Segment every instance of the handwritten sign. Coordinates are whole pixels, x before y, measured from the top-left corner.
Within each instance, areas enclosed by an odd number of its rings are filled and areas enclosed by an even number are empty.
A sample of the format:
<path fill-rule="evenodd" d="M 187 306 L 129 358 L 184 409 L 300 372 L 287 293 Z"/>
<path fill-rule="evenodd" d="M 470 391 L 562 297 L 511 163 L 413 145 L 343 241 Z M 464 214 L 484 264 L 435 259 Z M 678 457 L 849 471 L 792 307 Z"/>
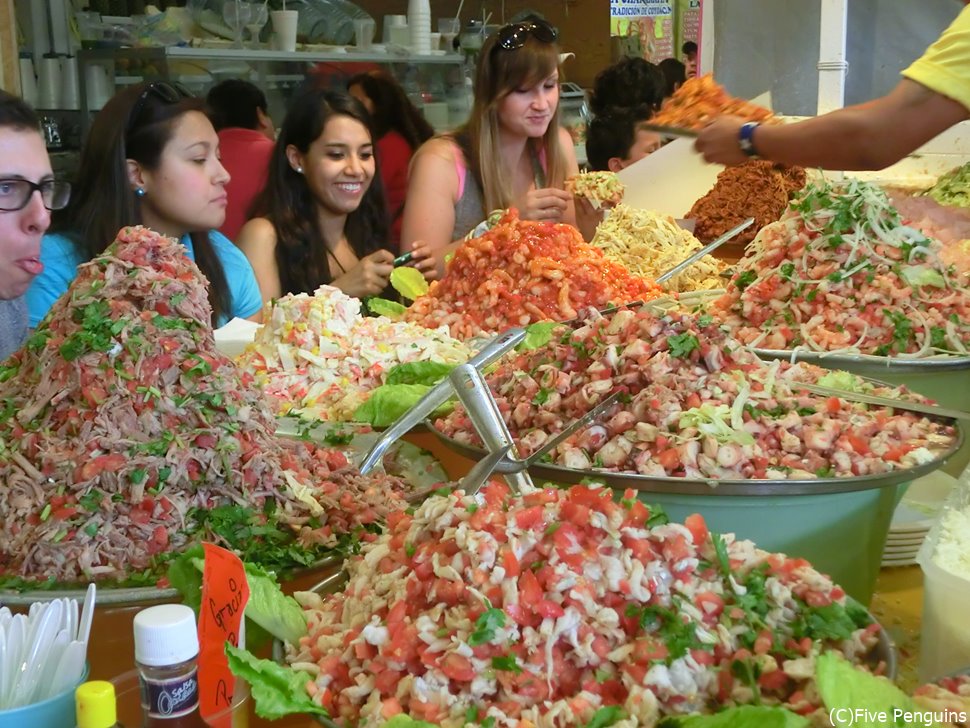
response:
<path fill-rule="evenodd" d="M 199 668 L 200 712 L 204 719 L 226 712 L 232 703 L 235 680 L 229 669 L 225 651 L 226 640 L 235 646 L 239 646 L 244 609 L 249 599 L 249 589 L 242 561 L 232 552 L 209 543 L 203 544 L 205 555 L 199 623 L 199 637 L 200 645 Z M 227 728 L 231 725 L 231 716 L 227 716 L 209 724 Z"/>

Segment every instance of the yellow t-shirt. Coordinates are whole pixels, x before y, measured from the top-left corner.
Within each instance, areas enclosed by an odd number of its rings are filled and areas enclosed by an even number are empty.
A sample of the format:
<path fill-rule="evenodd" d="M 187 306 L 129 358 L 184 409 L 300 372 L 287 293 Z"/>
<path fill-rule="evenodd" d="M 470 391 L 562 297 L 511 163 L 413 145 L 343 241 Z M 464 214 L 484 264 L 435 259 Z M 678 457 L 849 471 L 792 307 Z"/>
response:
<path fill-rule="evenodd" d="M 970 111 L 970 6 L 967 6 L 937 40 L 924 53 L 903 72 L 903 76 L 920 84 L 961 104 Z"/>

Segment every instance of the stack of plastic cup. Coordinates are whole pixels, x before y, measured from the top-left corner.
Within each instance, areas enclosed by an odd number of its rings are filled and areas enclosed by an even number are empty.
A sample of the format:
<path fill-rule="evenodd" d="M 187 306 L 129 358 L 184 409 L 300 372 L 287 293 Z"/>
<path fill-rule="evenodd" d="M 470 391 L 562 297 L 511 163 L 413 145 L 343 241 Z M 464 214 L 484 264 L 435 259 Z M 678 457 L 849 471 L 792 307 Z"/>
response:
<path fill-rule="evenodd" d="M 408 13 L 408 26 L 410 33 L 410 48 L 412 53 L 428 55 L 431 50 L 431 13 L 429 0 L 409 0 Z"/>

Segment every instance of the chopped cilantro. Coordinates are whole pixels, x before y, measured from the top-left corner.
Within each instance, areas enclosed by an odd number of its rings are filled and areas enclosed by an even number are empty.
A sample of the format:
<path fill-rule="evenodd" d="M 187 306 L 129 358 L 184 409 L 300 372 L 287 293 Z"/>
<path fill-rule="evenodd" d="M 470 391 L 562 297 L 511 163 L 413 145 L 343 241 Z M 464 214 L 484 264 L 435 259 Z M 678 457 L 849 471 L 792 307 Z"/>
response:
<path fill-rule="evenodd" d="M 552 392 L 551 390 L 545 388 L 541 388 L 537 393 L 533 399 L 533 403 L 540 406 L 547 402 Z"/>
<path fill-rule="evenodd" d="M 690 333 L 685 332 L 681 334 L 670 336 L 667 340 L 671 356 L 679 358 L 685 358 L 693 351 L 699 348 L 700 345 L 697 337 Z"/>
<path fill-rule="evenodd" d="M 604 706 L 597 709 L 592 718 L 586 725 L 585 728 L 608 728 L 626 717 L 625 711 L 619 705 L 613 705 L 609 706 Z"/>
<path fill-rule="evenodd" d="M 469 637 L 468 644 L 473 647 L 490 642 L 494 639 L 498 629 L 504 627 L 506 623 L 506 615 L 503 610 L 490 607 L 479 616 L 475 623 L 475 628 Z"/>
<path fill-rule="evenodd" d="M 719 565 L 724 576 L 728 578 L 731 574 L 730 560 L 728 556 L 726 543 L 721 535 L 713 532 L 710 535 L 715 551 Z"/>
<path fill-rule="evenodd" d="M 751 269 L 738 274 L 735 279 L 734 284 L 739 290 L 743 291 L 757 279 L 757 273 Z"/>
<path fill-rule="evenodd" d="M 781 266 L 780 271 L 781 276 L 783 280 L 791 280 L 795 268 L 794 264 L 790 262 L 786 262 Z"/>
<path fill-rule="evenodd" d="M 708 314 L 702 314 L 697 320 L 698 326 L 703 327 L 707 327 L 713 323 L 713 317 Z"/>
<path fill-rule="evenodd" d="M 492 656 L 491 665 L 494 670 L 508 671 L 517 674 L 522 673 L 522 668 L 518 665 L 514 655 Z"/>

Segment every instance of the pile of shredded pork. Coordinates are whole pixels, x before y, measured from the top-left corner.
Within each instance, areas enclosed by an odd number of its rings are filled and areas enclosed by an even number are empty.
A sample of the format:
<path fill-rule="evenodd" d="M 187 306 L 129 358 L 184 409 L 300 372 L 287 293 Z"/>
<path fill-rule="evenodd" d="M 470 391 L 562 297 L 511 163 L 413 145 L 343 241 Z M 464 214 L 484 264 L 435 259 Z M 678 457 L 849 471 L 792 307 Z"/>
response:
<path fill-rule="evenodd" d="M 124 229 L 104 254 L 79 268 L 77 279 L 20 350 L 0 370 L 0 477 L 6 488 L 0 503 L 0 581 L 43 580 L 65 583 L 93 580 L 125 581 L 161 569 L 167 555 L 203 539 L 231 546 L 251 544 L 254 552 L 291 549 L 298 562 L 300 550 L 317 553 L 370 536 L 376 524 L 402 502 L 396 492 L 404 484 L 391 478 L 367 478 L 348 467 L 344 455 L 307 444 L 276 439 L 273 414 L 250 378 L 214 348 L 205 279 L 178 242 L 138 227 Z"/>

